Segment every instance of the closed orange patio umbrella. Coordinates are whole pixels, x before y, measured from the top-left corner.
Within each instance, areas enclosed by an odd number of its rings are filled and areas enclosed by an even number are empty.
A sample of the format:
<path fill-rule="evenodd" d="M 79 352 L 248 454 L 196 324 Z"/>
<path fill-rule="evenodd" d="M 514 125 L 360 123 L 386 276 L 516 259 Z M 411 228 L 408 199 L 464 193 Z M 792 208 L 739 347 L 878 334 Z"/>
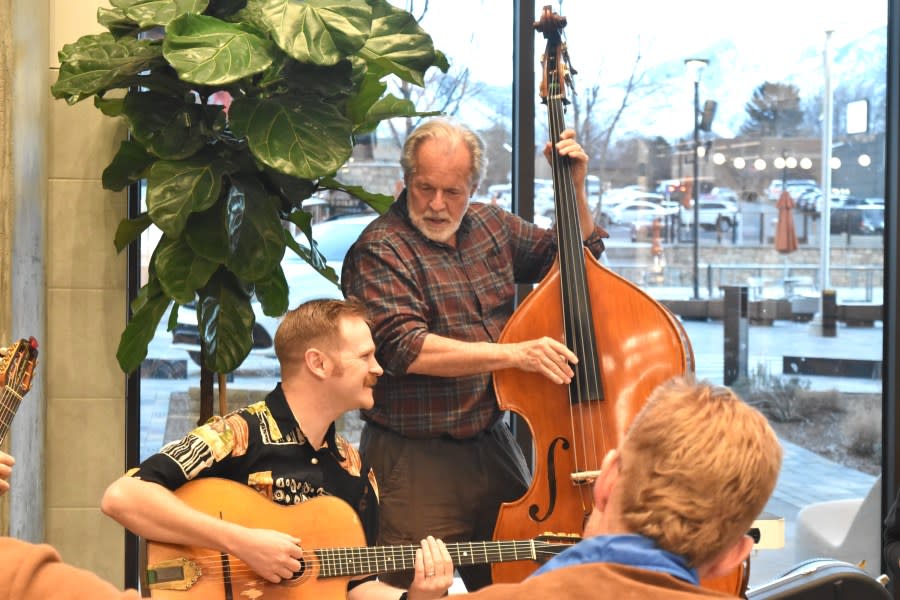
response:
<path fill-rule="evenodd" d="M 778 211 L 778 216 L 774 239 L 774 245 L 777 252 L 784 254 L 788 254 L 798 250 L 798 244 L 793 217 L 794 202 L 789 192 L 784 190 L 776 204 Z"/>

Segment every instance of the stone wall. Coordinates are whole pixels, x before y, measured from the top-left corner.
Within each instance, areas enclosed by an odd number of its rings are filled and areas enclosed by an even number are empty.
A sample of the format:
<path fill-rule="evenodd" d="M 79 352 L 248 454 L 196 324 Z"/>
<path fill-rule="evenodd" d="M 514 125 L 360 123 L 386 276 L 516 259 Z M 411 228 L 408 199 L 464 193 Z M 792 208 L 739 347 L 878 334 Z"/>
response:
<path fill-rule="evenodd" d="M 396 186 L 402 182 L 402 172 L 397 162 L 354 160 L 350 166 L 339 173 L 336 179 L 346 184 L 363 186 L 367 191 L 391 195 L 394 195 L 397 190 Z"/>

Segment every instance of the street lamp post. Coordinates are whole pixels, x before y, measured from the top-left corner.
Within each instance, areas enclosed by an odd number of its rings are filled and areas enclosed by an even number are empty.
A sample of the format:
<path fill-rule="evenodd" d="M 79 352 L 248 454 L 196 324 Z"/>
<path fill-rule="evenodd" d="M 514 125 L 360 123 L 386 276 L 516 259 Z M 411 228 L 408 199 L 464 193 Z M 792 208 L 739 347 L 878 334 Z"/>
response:
<path fill-rule="evenodd" d="M 693 298 L 699 300 L 699 173 L 700 122 L 701 114 L 699 96 L 699 85 L 702 72 L 709 63 L 708 59 L 690 58 L 684 61 L 686 67 L 693 77 L 694 89 L 693 112 L 693 173 L 692 190 L 693 212 L 692 236 L 693 242 Z"/>

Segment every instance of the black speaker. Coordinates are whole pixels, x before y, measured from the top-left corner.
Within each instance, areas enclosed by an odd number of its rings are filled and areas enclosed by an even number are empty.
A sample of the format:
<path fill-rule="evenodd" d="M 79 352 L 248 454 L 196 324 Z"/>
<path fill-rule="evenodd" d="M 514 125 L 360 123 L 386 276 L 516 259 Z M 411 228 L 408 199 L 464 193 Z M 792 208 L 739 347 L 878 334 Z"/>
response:
<path fill-rule="evenodd" d="M 707 100 L 704 105 L 702 112 L 699 128 L 704 131 L 710 131 L 712 122 L 714 118 L 717 106 L 716 101 L 711 100 Z"/>

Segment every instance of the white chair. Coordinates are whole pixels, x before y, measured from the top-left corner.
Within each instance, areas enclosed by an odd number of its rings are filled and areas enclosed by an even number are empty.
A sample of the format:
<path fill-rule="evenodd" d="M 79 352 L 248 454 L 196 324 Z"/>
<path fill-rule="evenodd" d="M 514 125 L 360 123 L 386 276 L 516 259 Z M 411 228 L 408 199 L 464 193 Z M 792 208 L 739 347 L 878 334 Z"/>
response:
<path fill-rule="evenodd" d="M 795 562 L 818 557 L 831 558 L 854 564 L 865 561 L 864 570 L 874 576 L 880 575 L 881 551 L 881 476 L 875 482 L 865 498 L 829 501 L 811 504 L 801 509 L 798 514 L 796 526 Z"/>

